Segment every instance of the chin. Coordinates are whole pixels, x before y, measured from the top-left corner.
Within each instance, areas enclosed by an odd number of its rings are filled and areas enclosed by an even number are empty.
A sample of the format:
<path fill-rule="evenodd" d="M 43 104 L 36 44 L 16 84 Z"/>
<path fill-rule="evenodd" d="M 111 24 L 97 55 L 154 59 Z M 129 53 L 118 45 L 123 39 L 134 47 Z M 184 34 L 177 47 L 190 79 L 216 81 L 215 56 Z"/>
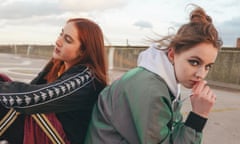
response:
<path fill-rule="evenodd" d="M 55 53 L 53 53 L 52 57 L 55 59 L 59 59 L 59 55 L 58 55 Z"/>
<path fill-rule="evenodd" d="M 194 86 L 192 85 L 186 84 L 182 84 L 182 86 L 188 89 L 190 89 Z"/>
<path fill-rule="evenodd" d="M 55 59 L 57 55 L 54 51 L 52 54 L 53 59 L 54 57 Z"/>

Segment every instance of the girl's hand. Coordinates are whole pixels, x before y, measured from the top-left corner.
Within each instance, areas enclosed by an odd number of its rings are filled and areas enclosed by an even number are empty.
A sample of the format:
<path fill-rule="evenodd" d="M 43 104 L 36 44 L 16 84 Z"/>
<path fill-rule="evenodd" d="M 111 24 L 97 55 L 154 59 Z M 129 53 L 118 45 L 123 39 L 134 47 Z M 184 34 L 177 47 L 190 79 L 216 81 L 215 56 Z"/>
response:
<path fill-rule="evenodd" d="M 216 100 L 216 96 L 215 95 L 208 85 L 206 85 L 206 81 L 201 81 L 199 82 L 193 86 L 192 91 L 192 95 L 190 99 L 191 99 L 192 109 L 193 112 L 205 118 L 208 118 L 208 116 Z"/>

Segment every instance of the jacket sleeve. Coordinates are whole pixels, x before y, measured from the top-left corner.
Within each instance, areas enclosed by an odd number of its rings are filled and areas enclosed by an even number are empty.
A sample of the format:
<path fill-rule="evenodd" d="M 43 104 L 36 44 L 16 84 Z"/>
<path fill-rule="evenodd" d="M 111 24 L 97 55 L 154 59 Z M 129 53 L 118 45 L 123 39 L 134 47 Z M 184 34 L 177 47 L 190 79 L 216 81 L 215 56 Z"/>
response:
<path fill-rule="evenodd" d="M 173 112 L 170 96 L 167 87 L 162 83 L 147 83 L 147 80 L 142 86 L 141 84 L 128 86 L 128 84 L 124 83 L 124 89 L 117 87 L 114 88 L 115 85 L 105 88 L 101 93 L 99 97 L 98 102 L 95 106 L 93 113 L 91 122 L 85 144 L 90 144 L 97 143 L 101 144 L 108 143 L 123 143 L 156 144 L 200 144 L 202 136 L 200 124 L 202 126 L 200 117 L 191 112 L 186 122 L 182 122 L 182 116 L 180 111 Z"/>
<path fill-rule="evenodd" d="M 35 113 L 58 112 L 62 112 L 77 109 L 81 109 L 88 108 L 89 104 L 92 100 L 92 99 L 89 95 L 90 92 L 93 91 L 93 82 L 94 78 L 88 68 L 80 72 L 66 76 L 68 77 L 63 77 L 53 83 L 37 85 L 32 84 L 28 84 L 20 82 L 0 82 L 0 101 L 5 107 L 9 108 L 13 108 L 22 113 L 26 113 L 28 114 Z"/>
<path fill-rule="evenodd" d="M 139 92 L 135 92 L 128 101 L 130 106 L 130 110 L 132 114 L 133 120 L 135 122 L 135 126 L 137 130 L 138 137 L 141 144 L 200 144 L 202 137 L 202 132 L 201 131 L 204 125 L 204 119 L 202 122 L 200 117 L 191 112 L 185 123 L 182 119 L 182 115 L 179 108 L 176 112 L 173 110 L 169 92 L 167 86 L 162 82 L 158 80 L 152 80 L 154 79 L 147 81 L 141 86 L 138 85 Z"/>
<path fill-rule="evenodd" d="M 171 102 L 169 93 L 166 91 L 167 87 L 165 87 L 160 83 L 156 84 L 152 85 L 143 91 L 141 92 L 147 94 L 145 100 L 137 100 L 141 103 L 137 104 L 132 101 L 132 105 L 134 105 L 131 110 L 133 114 L 134 120 L 137 121 L 136 126 L 138 130 L 139 137 L 142 144 L 157 144 L 155 143 L 164 144 L 200 144 L 202 137 L 202 130 L 206 121 L 202 118 L 191 112 L 185 123 L 182 119 L 182 115 L 180 112 L 180 108 L 178 111 L 174 111 L 172 107 L 172 102 Z M 159 86 L 164 88 L 162 90 Z"/>
<path fill-rule="evenodd" d="M 201 144 L 202 136 L 202 131 L 207 120 L 207 119 L 204 118 L 192 112 L 190 112 L 185 122 L 184 123 L 180 121 L 175 124 L 172 134 L 172 142 L 175 144 L 183 144 L 187 143 L 196 144 Z"/>

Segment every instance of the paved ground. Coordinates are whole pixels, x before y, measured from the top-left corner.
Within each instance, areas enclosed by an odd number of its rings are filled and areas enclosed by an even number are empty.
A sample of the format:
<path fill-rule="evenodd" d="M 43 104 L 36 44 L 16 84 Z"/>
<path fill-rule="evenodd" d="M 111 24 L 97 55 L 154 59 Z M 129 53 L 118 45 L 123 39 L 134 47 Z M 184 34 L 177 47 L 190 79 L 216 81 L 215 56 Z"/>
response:
<path fill-rule="evenodd" d="M 239 144 L 240 142 L 240 90 L 232 90 L 220 88 L 215 87 L 214 90 L 217 95 L 217 101 L 212 112 L 210 116 L 207 124 L 204 130 L 204 135 L 203 144 Z M 19 56 L 6 54 L 0 54 L 0 73 L 4 73 L 10 76 L 12 79 L 25 82 L 29 82 L 43 67 L 47 62 L 47 60 L 39 59 L 24 58 Z M 113 80 L 121 76 L 124 72 L 123 71 L 109 70 L 110 80 Z M 182 111 L 185 117 L 187 114 L 191 109 L 191 105 L 188 98 L 184 103 Z M 182 95 L 185 96 L 190 92 L 186 89 L 183 89 Z"/>

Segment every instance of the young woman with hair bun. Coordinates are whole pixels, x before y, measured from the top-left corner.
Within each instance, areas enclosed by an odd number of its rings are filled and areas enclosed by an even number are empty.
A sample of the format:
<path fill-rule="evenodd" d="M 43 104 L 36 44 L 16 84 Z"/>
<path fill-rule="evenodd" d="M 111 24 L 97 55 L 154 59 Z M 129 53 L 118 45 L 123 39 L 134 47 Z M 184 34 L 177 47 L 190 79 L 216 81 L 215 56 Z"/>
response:
<path fill-rule="evenodd" d="M 96 105 L 95 105 L 85 144 L 176 144 L 200 144 L 202 140 L 202 131 L 206 123 L 213 106 L 216 100 L 216 96 L 207 84 L 206 80 L 204 80 L 215 61 L 222 43 L 218 36 L 218 32 L 213 24 L 210 16 L 208 16 L 202 8 L 197 7 L 191 12 L 189 22 L 181 26 L 175 35 L 171 36 L 167 36 L 155 41 L 148 49 L 140 53 L 137 67 L 125 73 L 121 78 L 105 88 L 100 94 Z M 186 98 L 190 98 L 192 109 L 184 122 L 183 117 L 180 111 L 183 100 L 180 90 L 181 85 L 186 88 L 191 89 L 191 94 Z"/>

